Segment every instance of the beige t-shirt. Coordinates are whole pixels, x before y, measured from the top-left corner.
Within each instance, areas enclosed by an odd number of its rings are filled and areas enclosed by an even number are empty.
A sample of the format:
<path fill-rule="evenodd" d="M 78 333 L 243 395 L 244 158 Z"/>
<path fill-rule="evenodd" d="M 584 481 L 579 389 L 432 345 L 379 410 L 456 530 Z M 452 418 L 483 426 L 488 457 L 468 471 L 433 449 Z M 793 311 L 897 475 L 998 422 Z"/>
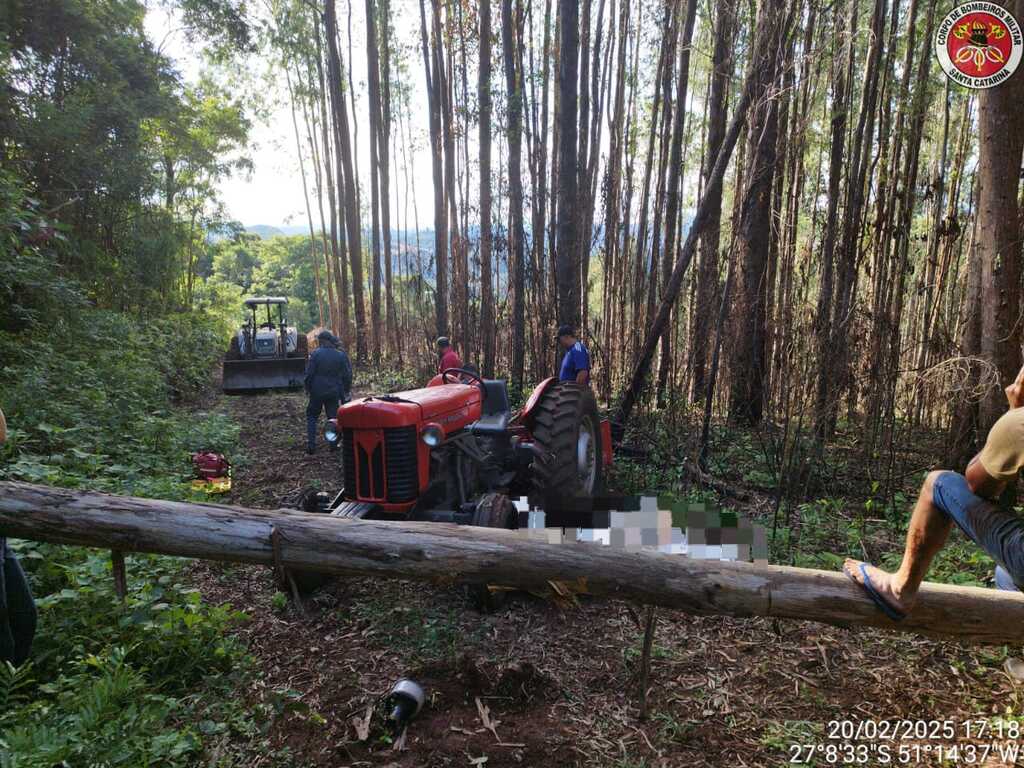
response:
<path fill-rule="evenodd" d="M 1015 479 L 1019 470 L 1024 466 L 1024 407 L 1010 410 L 997 420 L 990 431 L 984 447 L 978 457 L 980 462 L 988 475 L 997 480 L 1007 481 Z"/>

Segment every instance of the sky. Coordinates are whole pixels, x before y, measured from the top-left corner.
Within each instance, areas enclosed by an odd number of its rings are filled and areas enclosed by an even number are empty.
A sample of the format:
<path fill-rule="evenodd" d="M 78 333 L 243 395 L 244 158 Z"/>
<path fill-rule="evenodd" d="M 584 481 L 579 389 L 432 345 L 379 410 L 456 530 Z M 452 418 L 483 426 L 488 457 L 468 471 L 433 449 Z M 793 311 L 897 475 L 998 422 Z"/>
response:
<path fill-rule="evenodd" d="M 231 218 L 247 226 L 262 224 L 276 227 L 308 224 L 294 131 L 287 99 L 287 87 L 282 70 L 278 69 L 270 74 L 270 88 L 265 94 L 272 105 L 267 118 L 253 125 L 247 154 L 253 165 L 252 173 L 235 175 L 221 183 L 220 196 Z M 161 4 L 153 4 L 148 7 L 145 23 L 146 34 L 177 66 L 186 82 L 196 82 L 203 66 L 202 51 L 188 41 L 173 13 Z M 360 12 L 363 4 L 356 2 L 352 11 L 352 69 L 356 94 L 356 114 L 364 116 L 354 128 L 358 131 L 357 160 L 361 176 L 368 180 L 369 148 L 366 138 L 366 113 L 364 16 Z M 433 213 L 431 164 L 428 152 L 421 151 L 412 158 L 410 177 L 417 182 L 416 202 L 420 227 L 429 226 Z M 418 40 L 418 7 L 413 0 L 398 0 L 392 4 L 396 38 L 399 42 Z M 425 132 L 428 115 L 421 69 L 413 69 L 413 94 L 411 124 Z M 400 169 L 392 169 L 392 221 L 396 221 L 400 202 L 395 186 L 403 187 Z M 342 26 L 342 55 L 348 61 L 346 27 Z M 269 63 L 254 59 L 248 64 L 264 73 Z M 342 25 L 346 25 L 347 5 L 339 1 L 339 13 Z M 312 196 L 312 172 L 307 159 L 306 170 Z M 368 197 L 368 185 L 364 179 L 362 193 Z M 319 224 L 314 200 L 314 226 Z M 398 141 L 397 131 L 393 131 L 392 140 Z"/>

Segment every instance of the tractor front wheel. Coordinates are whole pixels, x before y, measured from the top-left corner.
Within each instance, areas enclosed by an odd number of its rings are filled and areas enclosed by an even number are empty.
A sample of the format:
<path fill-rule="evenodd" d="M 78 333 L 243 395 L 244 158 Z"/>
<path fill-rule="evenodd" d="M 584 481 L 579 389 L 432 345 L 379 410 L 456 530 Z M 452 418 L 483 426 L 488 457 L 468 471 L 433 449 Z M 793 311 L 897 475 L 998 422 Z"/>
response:
<path fill-rule="evenodd" d="M 483 495 L 477 503 L 471 525 L 491 528 L 514 529 L 518 528 L 518 512 L 513 502 L 505 494 L 489 493 Z M 488 584 L 469 584 L 467 588 L 467 594 L 473 606 L 482 612 L 489 613 L 498 609 L 507 602 L 508 591 L 504 589 L 492 590 Z"/>
<path fill-rule="evenodd" d="M 600 493 L 603 484 L 602 457 L 603 446 L 596 402 L 591 388 L 570 382 L 561 382 L 548 388 L 535 406 L 531 436 L 543 455 L 534 460 L 532 466 L 532 487 L 541 501 L 551 495 L 574 497 L 589 497 Z"/>

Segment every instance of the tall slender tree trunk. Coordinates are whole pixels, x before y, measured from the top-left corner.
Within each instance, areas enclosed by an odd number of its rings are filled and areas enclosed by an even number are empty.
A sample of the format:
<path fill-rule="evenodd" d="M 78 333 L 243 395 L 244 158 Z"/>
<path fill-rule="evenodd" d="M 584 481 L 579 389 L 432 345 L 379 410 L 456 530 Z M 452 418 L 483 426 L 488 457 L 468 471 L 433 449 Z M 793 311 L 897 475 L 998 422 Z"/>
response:
<path fill-rule="evenodd" d="M 365 0 L 366 23 L 367 73 L 368 77 L 371 193 L 371 231 L 372 253 L 371 282 L 371 354 L 375 365 L 380 363 L 382 342 L 381 303 L 381 207 L 380 184 L 382 176 L 380 157 L 380 140 L 382 133 L 379 54 L 376 27 L 376 8 L 374 0 Z"/>
<path fill-rule="evenodd" d="M 997 371 L 1001 386 L 987 391 L 979 403 L 958 403 L 954 421 L 953 451 L 961 462 L 982 439 L 1007 406 L 1001 388 L 1013 380 L 1021 364 L 1020 291 L 1022 250 L 1022 230 L 1019 171 L 1024 151 L 1024 80 L 1018 73 L 1000 84 L 980 92 L 978 115 L 979 154 L 976 227 L 978 232 L 969 255 L 969 272 L 978 286 L 968 294 L 965 309 L 969 330 L 962 339 L 963 354 L 980 358 Z M 1018 19 L 1024 18 L 1024 0 L 1017 0 L 1014 7 L 1007 5 Z"/>
<path fill-rule="evenodd" d="M 559 64 L 558 165 L 559 169 L 557 191 L 558 196 L 556 270 L 559 322 L 578 326 L 580 319 L 580 290 L 577 258 L 578 252 L 578 228 L 575 208 L 578 196 L 578 146 L 577 142 L 579 35 L 579 0 L 559 0 L 560 45 Z"/>
<path fill-rule="evenodd" d="M 287 62 L 284 65 L 289 96 L 290 109 L 294 132 L 308 223 L 310 238 L 310 253 L 314 274 L 314 288 L 320 326 L 324 325 L 323 299 L 321 285 L 319 265 L 319 257 L 316 251 L 316 241 L 304 162 L 301 141 L 296 114 L 295 103 L 296 99 Z"/>
<path fill-rule="evenodd" d="M 328 53 L 328 73 L 337 147 L 336 155 L 340 158 L 339 189 L 341 185 L 343 173 L 346 226 L 349 258 L 352 274 L 352 283 L 356 332 L 356 357 L 358 362 L 364 362 L 367 356 L 365 307 L 363 297 L 363 282 L 360 221 L 357 193 L 358 180 L 353 169 L 351 141 L 347 111 L 344 95 L 342 68 L 338 44 L 338 34 L 336 11 L 336 0 L 326 0 L 324 14 Z"/>
<path fill-rule="evenodd" d="M 765 400 L 767 324 L 767 293 L 769 249 L 777 142 L 779 96 L 775 88 L 779 71 L 783 31 L 780 18 L 772 19 L 773 14 L 781 17 L 782 13 L 765 4 L 759 10 L 757 24 L 758 36 L 764 36 L 768 52 L 758 72 L 760 98 L 754 107 L 748 132 L 748 162 L 737 236 L 737 299 L 734 305 L 734 315 L 729 412 L 730 419 L 752 425 L 759 424 L 763 415 Z"/>
<path fill-rule="evenodd" d="M 492 244 L 491 208 L 492 204 L 491 175 L 491 35 L 491 0 L 481 0 L 479 12 L 480 42 L 478 75 L 480 191 L 480 246 L 481 324 L 482 371 L 484 378 L 493 378 L 495 358 L 495 311 L 491 272 Z"/>
<path fill-rule="evenodd" d="M 691 396 L 692 402 L 703 402 L 705 397 L 708 346 L 714 310 L 718 299 L 719 273 L 719 247 L 721 224 L 722 191 L 719 187 L 714 198 L 709 201 L 711 207 L 707 226 L 700 242 L 695 311 L 695 321 L 691 338 L 690 361 L 692 387 Z M 715 40 L 713 49 L 710 100 L 707 127 L 707 148 L 703 163 L 704 196 L 709 195 L 708 180 L 726 129 L 728 89 L 734 66 L 733 45 L 733 30 L 735 26 L 735 0 L 724 0 L 716 5 Z"/>
<path fill-rule="evenodd" d="M 665 328 L 696 248 L 697 242 L 706 227 L 710 211 L 711 191 L 723 183 L 726 170 L 752 103 L 760 103 L 765 97 L 765 79 L 763 73 L 766 69 L 774 70 L 781 38 L 789 27 L 789 18 L 784 16 L 782 0 L 765 0 L 765 11 L 752 60 L 734 116 L 725 135 L 708 181 L 707 193 L 698 206 L 685 242 L 674 267 L 657 312 L 646 334 L 628 383 L 621 398 L 618 416 L 621 425 L 625 426 L 643 390 L 658 341 Z"/>
<path fill-rule="evenodd" d="M 523 189 L 521 175 L 521 145 L 523 94 L 521 73 L 517 71 L 516 60 L 517 41 L 515 35 L 519 13 L 513 14 L 513 0 L 502 0 L 502 35 L 504 66 L 508 104 L 508 116 L 509 188 L 511 227 L 509 249 L 511 290 L 512 296 L 512 388 L 516 398 L 523 391 L 525 331 L 525 254 L 523 208 Z"/>
<path fill-rule="evenodd" d="M 821 267 L 815 324 L 818 359 L 815 408 L 815 434 L 820 442 L 829 435 L 833 407 L 830 401 L 834 371 L 832 367 L 832 321 L 839 206 L 841 195 L 841 184 L 844 165 L 844 154 L 850 99 L 847 90 L 847 73 L 852 67 L 854 36 L 848 28 L 842 40 L 845 52 L 844 57 L 834 56 L 832 70 L 831 128 L 829 160 L 829 176 L 825 225 L 821 253 Z M 849 0 L 852 7 L 858 0 Z"/>
<path fill-rule="evenodd" d="M 696 16 L 697 0 L 688 0 L 682 32 L 679 42 L 679 57 L 676 82 L 675 111 L 669 153 L 669 170 L 666 195 L 666 210 L 664 232 L 664 250 L 662 268 L 662 282 L 667 285 L 676 256 L 676 237 L 678 226 L 682 164 L 682 148 L 685 125 L 691 45 Z M 657 388 L 657 401 L 660 407 L 664 407 L 664 394 L 671 366 L 672 316 L 662 336 Z"/>
<path fill-rule="evenodd" d="M 442 86 L 441 64 L 436 54 L 436 49 L 429 43 L 426 21 L 425 0 L 420 0 L 421 38 L 429 107 L 429 123 L 434 191 L 435 291 L 436 332 L 438 336 L 447 336 L 449 325 L 447 296 L 448 284 L 448 245 L 447 214 L 443 163 L 443 151 L 441 123 L 441 98 L 439 92 Z M 434 7 L 434 36 L 439 37 L 440 23 Z"/>

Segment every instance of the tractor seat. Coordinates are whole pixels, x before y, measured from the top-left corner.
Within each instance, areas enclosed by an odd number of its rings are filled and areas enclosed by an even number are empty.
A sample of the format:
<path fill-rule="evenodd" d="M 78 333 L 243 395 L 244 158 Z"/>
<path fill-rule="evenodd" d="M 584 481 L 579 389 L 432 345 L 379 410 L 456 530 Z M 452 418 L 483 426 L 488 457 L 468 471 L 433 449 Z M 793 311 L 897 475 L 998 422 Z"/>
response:
<path fill-rule="evenodd" d="M 484 392 L 484 398 L 481 408 L 481 418 L 470 427 L 471 434 L 487 437 L 504 435 L 507 429 L 511 414 L 506 383 L 502 380 L 490 380 L 484 379 L 482 383 Z"/>
<path fill-rule="evenodd" d="M 484 392 L 484 399 L 482 405 L 481 412 L 483 416 L 489 416 L 503 413 L 507 414 L 511 411 L 509 402 L 506 382 L 502 380 L 492 380 L 484 379 L 482 381 Z"/>
<path fill-rule="evenodd" d="M 507 411 L 503 413 L 498 413 L 491 415 L 484 415 L 477 421 L 470 426 L 470 431 L 474 436 L 489 437 L 502 436 L 506 434 L 510 415 Z"/>

